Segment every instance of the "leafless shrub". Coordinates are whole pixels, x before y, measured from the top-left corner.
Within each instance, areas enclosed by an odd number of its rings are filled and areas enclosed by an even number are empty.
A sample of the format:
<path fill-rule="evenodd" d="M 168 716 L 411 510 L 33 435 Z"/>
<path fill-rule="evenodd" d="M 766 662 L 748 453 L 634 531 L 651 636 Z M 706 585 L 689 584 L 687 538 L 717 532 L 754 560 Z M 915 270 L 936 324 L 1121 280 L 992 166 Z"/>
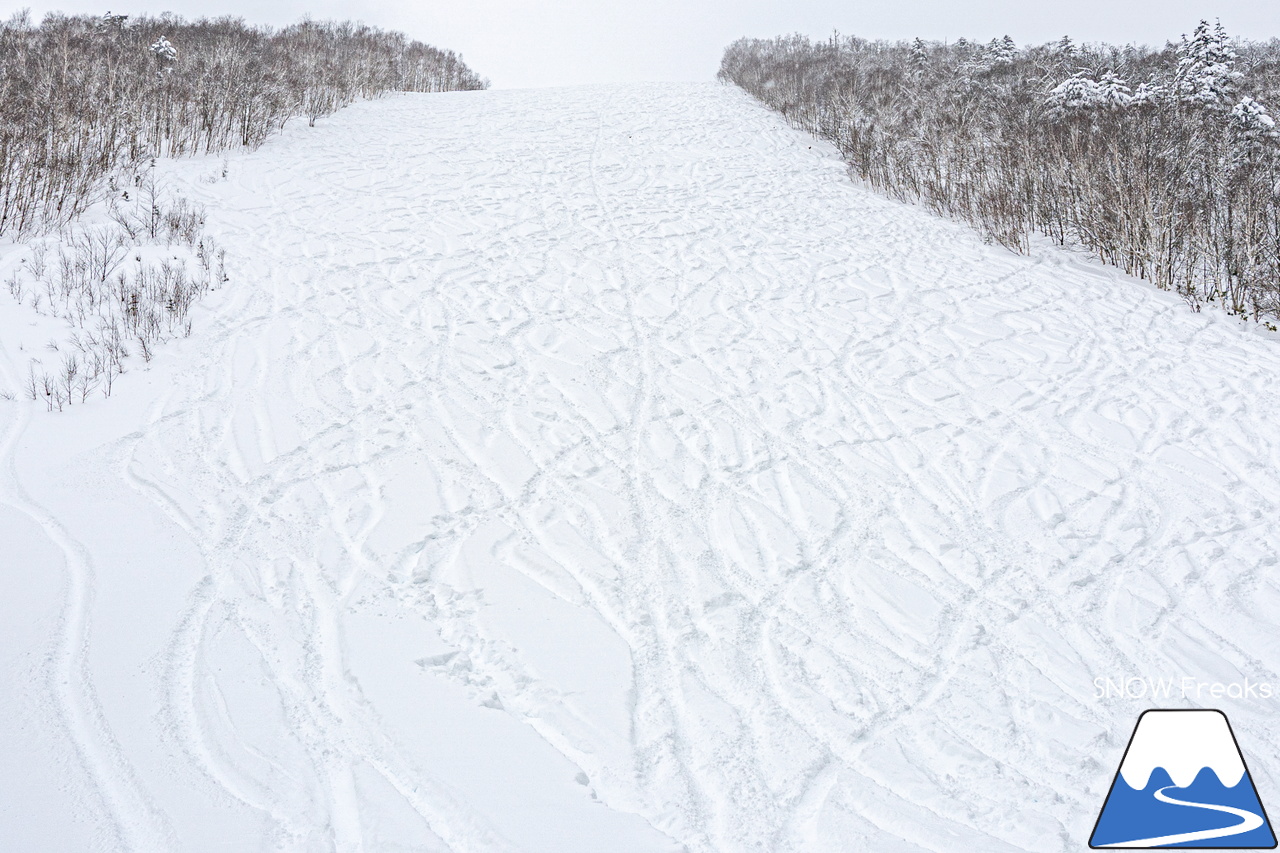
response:
<path fill-rule="evenodd" d="M 127 247 L 124 235 L 111 228 L 99 226 L 86 229 L 76 237 L 73 244 L 76 248 L 77 254 L 82 260 L 89 276 L 95 282 L 105 282 L 118 266 L 127 254 Z"/>
<path fill-rule="evenodd" d="M 185 198 L 180 198 L 176 204 L 165 212 L 163 219 L 166 232 L 166 238 L 169 243 L 176 242 L 181 242 L 189 246 L 194 246 L 203 227 L 205 220 L 205 213 L 203 207 L 189 205 Z"/>
<path fill-rule="evenodd" d="M 46 347 L 63 358 L 52 374 L 31 365 L 24 393 L 33 400 L 44 398 L 50 410 L 61 410 L 77 401 L 85 403 L 96 388 L 109 397 L 130 353 L 123 341 L 137 341 L 139 354 L 149 363 L 159 342 L 192 332 L 191 309 L 207 291 L 225 281 L 224 252 L 204 231 L 203 211 L 182 199 L 170 200 L 166 193 L 155 191 L 145 200 L 141 215 L 149 217 L 153 198 L 158 221 L 165 223 L 152 241 L 144 228 L 130 228 L 116 217 L 112 225 L 64 226 L 58 238 L 45 238 L 54 244 L 56 265 L 19 264 L 11 273 L 8 289 L 21 302 L 29 295 L 33 309 L 46 311 L 66 320 L 72 329 L 66 341 L 50 340 Z M 35 279 L 34 269 L 45 271 L 45 279 Z M 145 178 L 135 185 L 146 186 Z"/>
<path fill-rule="evenodd" d="M 22 302 L 24 293 L 23 282 L 18 269 L 11 270 L 10 276 L 6 281 L 7 288 L 14 299 L 20 303 Z"/>
<path fill-rule="evenodd" d="M 28 375 L 24 389 L 26 396 L 33 401 L 40 399 L 41 383 L 37 377 L 35 371 L 35 361 L 28 363 L 29 370 Z"/>
<path fill-rule="evenodd" d="M 32 275 L 37 281 L 44 277 L 46 270 L 46 261 L 47 251 L 45 246 L 41 243 L 37 242 L 33 242 L 30 247 L 29 269 Z"/>

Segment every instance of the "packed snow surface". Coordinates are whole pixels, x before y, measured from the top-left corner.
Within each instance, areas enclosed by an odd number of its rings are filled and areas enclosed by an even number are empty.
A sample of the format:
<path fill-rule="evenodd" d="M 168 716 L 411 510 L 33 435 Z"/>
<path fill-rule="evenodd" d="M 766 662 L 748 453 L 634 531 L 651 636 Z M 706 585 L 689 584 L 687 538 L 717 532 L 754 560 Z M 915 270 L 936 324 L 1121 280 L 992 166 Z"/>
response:
<path fill-rule="evenodd" d="M 197 315 L 194 333 L 123 375 L 112 397 L 52 415 L 26 400 L 0 401 L 0 845 L 12 850 L 249 851 L 1072 851 L 1084 848 L 1139 712 L 1149 707 L 1220 707 L 1228 713 L 1263 800 L 1280 801 L 1280 735 L 1273 697 L 1101 697 L 1094 679 L 1155 677 L 1279 684 L 1280 344 L 1211 310 L 1195 315 L 1176 297 L 1049 247 L 1018 257 L 955 225 L 855 186 L 834 153 L 733 89 L 709 83 L 398 96 L 357 106 L 228 159 L 161 164 L 209 214 L 232 276 Z M 19 341 L 35 315 L 4 301 L 1 382 L 18 389 L 31 352 Z"/>

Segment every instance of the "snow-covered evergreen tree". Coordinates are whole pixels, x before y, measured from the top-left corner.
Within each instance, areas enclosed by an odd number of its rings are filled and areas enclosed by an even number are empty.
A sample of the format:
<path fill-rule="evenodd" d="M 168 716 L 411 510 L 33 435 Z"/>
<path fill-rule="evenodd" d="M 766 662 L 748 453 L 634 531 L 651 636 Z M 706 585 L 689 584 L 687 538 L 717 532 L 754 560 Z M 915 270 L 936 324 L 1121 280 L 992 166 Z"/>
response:
<path fill-rule="evenodd" d="M 929 61 L 928 48 L 926 44 L 921 38 L 917 37 L 912 44 L 910 58 L 912 67 L 917 70 L 921 70 L 927 66 Z"/>
<path fill-rule="evenodd" d="M 1138 100 L 1126 82 L 1111 71 L 1107 71 L 1096 81 L 1083 72 L 1079 72 L 1050 91 L 1044 101 L 1051 117 L 1059 118 L 1077 112 L 1100 109 L 1113 111 L 1124 109 Z M 1151 97 L 1153 91 L 1144 84 L 1138 88 L 1144 98 Z"/>
<path fill-rule="evenodd" d="M 1017 49 L 1016 44 L 1008 34 L 1000 39 L 994 39 L 988 44 L 986 52 L 986 60 L 992 67 L 1012 64 L 1017 57 Z"/>
<path fill-rule="evenodd" d="M 122 30 L 129 16 L 117 14 L 107 11 L 100 20 L 100 26 L 106 29 L 116 31 Z"/>
<path fill-rule="evenodd" d="M 1079 72 L 1053 88 L 1045 98 L 1045 104 L 1051 117 L 1059 118 L 1100 106 L 1103 97 L 1099 83 L 1091 78 L 1084 72 Z"/>
<path fill-rule="evenodd" d="M 1135 89 L 1129 103 L 1135 107 L 1154 107 L 1166 100 L 1169 95 L 1167 87 L 1157 82 L 1143 82 Z"/>
<path fill-rule="evenodd" d="M 1133 99 L 1130 87 L 1120 78 L 1108 70 L 1096 84 L 1096 94 L 1099 106 L 1105 109 L 1122 109 L 1130 105 Z"/>
<path fill-rule="evenodd" d="M 1231 131 L 1237 142 L 1251 148 L 1275 144 L 1280 138 L 1280 132 L 1277 128 L 1275 119 L 1271 116 L 1265 106 L 1250 97 L 1245 97 L 1234 106 L 1230 114 L 1229 124 Z"/>
<path fill-rule="evenodd" d="M 1209 108 L 1225 109 L 1230 102 L 1243 75 L 1234 69 L 1236 55 L 1220 21 L 1211 29 L 1207 21 L 1202 20 L 1189 40 L 1184 36 L 1178 51 L 1179 61 L 1175 79 L 1175 89 L 1180 101 Z"/>
<path fill-rule="evenodd" d="M 166 36 L 161 35 L 149 48 L 153 55 L 164 65 L 176 61 L 177 55 L 176 49 L 169 41 Z"/>

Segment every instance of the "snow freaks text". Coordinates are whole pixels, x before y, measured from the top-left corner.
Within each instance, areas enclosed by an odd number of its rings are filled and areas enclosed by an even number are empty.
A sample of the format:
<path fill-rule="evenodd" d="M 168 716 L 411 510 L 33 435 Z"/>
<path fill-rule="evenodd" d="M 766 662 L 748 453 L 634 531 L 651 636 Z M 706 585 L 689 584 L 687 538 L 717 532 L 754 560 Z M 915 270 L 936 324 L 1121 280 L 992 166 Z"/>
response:
<path fill-rule="evenodd" d="M 1241 681 L 1229 682 L 1204 681 L 1190 676 L 1164 678 L 1134 676 L 1117 678 L 1097 677 L 1093 681 L 1095 699 L 1174 699 L 1201 700 L 1226 698 L 1239 699 L 1270 699 L 1280 694 L 1272 684 L 1245 679 Z"/>

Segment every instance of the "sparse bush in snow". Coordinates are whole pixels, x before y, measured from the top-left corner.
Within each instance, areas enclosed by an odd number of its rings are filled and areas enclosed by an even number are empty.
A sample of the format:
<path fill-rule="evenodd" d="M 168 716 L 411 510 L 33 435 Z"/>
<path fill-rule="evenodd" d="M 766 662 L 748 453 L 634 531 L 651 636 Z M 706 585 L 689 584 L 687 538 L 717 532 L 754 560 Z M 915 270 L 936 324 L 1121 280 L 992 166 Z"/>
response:
<path fill-rule="evenodd" d="M 1007 37 L 976 48 L 974 43 L 874 42 L 852 37 L 812 41 L 800 36 L 736 42 L 725 51 L 720 74 L 803 127 L 835 143 L 857 177 L 890 194 L 974 224 L 987 238 L 1024 252 L 1033 232 L 1094 252 L 1102 260 L 1184 295 L 1197 310 L 1204 301 L 1220 302 L 1230 313 L 1257 318 L 1280 316 L 1280 197 L 1280 137 L 1266 105 L 1280 103 L 1280 40 L 1262 44 L 1231 42 L 1221 26 L 1201 22 L 1192 36 L 1159 50 L 1073 43 L 1070 39 L 1018 50 Z"/>
<path fill-rule="evenodd" d="M 11 267 L 5 281 L 14 300 L 67 323 L 67 336 L 51 345 L 54 356 L 31 359 L 25 391 L 29 399 L 42 400 L 51 412 L 85 401 L 96 391 L 108 397 L 131 356 L 149 361 L 156 345 L 167 339 L 191 333 L 190 309 L 205 293 L 226 280 L 224 253 L 204 231 L 204 211 L 157 189 L 150 169 L 128 183 L 133 191 L 117 190 L 105 204 L 111 219 L 107 224 L 66 226 L 58 232 L 30 240 L 19 263 Z"/>

